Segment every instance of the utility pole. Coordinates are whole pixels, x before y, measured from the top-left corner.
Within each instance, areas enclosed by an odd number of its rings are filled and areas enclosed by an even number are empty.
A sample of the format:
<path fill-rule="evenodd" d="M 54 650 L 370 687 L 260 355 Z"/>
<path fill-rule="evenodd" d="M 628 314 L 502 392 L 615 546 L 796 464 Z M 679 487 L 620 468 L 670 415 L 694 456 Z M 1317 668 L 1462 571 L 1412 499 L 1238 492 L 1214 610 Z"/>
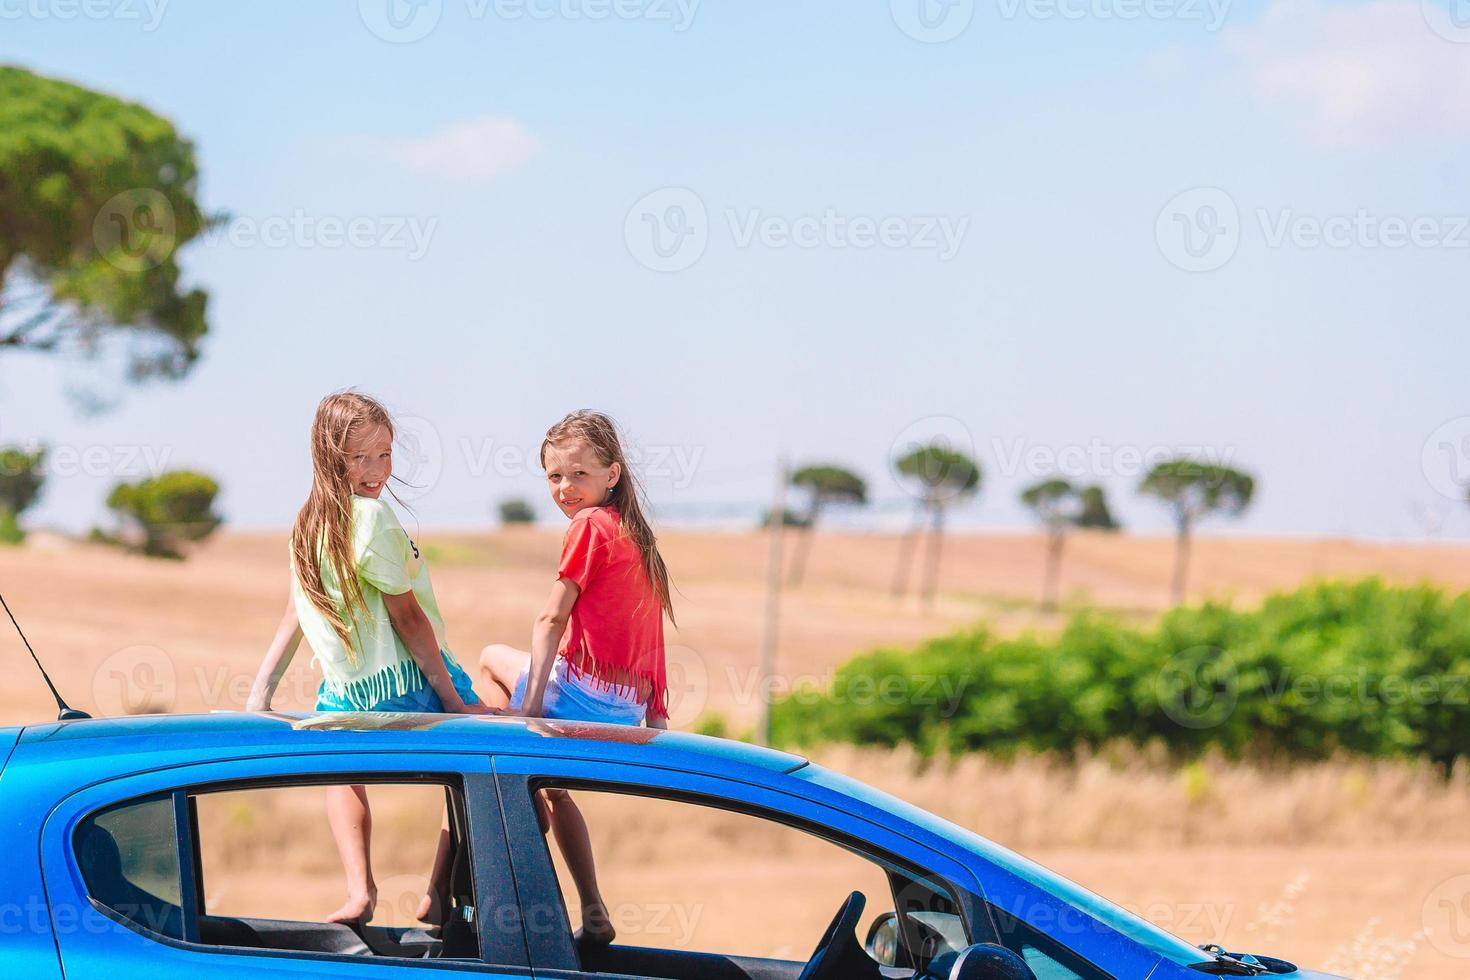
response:
<path fill-rule="evenodd" d="M 777 459 L 776 479 L 768 531 L 769 536 L 768 569 L 763 634 L 761 647 L 759 696 L 761 700 L 760 715 L 756 734 L 759 745 L 769 745 L 771 733 L 771 701 L 778 634 L 780 595 L 782 579 L 782 542 L 785 519 L 785 503 L 789 472 L 788 462 L 783 455 Z"/>

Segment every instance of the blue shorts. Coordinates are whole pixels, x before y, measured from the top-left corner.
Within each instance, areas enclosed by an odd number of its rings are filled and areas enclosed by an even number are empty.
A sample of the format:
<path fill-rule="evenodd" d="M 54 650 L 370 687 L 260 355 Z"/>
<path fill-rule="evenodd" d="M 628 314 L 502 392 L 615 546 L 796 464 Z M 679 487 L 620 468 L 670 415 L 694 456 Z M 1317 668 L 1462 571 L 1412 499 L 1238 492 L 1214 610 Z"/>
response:
<path fill-rule="evenodd" d="M 315 711 L 357 711 L 431 713 L 445 713 L 445 708 L 439 696 L 425 680 L 422 687 L 412 692 L 385 699 L 365 709 L 352 705 L 339 696 L 327 691 L 324 682 L 319 688 Z M 461 699 L 467 704 L 474 704 L 480 701 L 473 689 L 471 679 L 461 667 L 441 651 L 450 678 Z"/>
<path fill-rule="evenodd" d="M 542 717 L 549 719 L 638 726 L 644 722 L 646 706 L 615 690 L 599 690 L 590 681 L 568 673 L 564 660 L 558 657 L 544 693 Z M 529 670 L 520 673 L 509 707 L 512 712 L 518 711 L 523 701 L 528 683 Z"/>

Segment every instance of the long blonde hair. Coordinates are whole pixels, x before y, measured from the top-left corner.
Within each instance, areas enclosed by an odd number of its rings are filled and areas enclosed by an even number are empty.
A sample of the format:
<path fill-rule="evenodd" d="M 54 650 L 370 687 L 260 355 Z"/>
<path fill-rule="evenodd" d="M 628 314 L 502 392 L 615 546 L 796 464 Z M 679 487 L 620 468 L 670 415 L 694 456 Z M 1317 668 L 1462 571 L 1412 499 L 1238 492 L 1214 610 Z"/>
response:
<path fill-rule="evenodd" d="M 338 635 L 347 651 L 349 662 L 356 666 L 360 658 L 351 641 L 347 619 L 353 609 L 365 607 L 352 539 L 353 488 L 348 478 L 346 444 L 351 437 L 367 427 L 384 426 L 393 438 L 393 420 L 383 405 L 370 396 L 349 390 L 332 393 L 319 402 L 310 432 L 313 478 L 311 493 L 296 517 L 291 540 L 293 567 L 306 596 Z M 324 557 L 331 567 L 341 591 L 341 607 L 329 595 L 323 582 L 322 563 Z"/>
<path fill-rule="evenodd" d="M 657 546 L 656 537 L 644 513 L 643 488 L 628 463 L 614 422 L 604 414 L 588 410 L 580 410 L 569 414 L 549 429 L 540 448 L 540 459 L 544 468 L 546 450 L 578 438 L 586 443 L 604 466 L 619 465 L 621 472 L 618 482 L 610 489 L 606 504 L 617 507 L 621 530 L 639 549 L 644 570 L 663 612 L 676 625 L 671 598 L 672 586 L 669 574 Z"/>

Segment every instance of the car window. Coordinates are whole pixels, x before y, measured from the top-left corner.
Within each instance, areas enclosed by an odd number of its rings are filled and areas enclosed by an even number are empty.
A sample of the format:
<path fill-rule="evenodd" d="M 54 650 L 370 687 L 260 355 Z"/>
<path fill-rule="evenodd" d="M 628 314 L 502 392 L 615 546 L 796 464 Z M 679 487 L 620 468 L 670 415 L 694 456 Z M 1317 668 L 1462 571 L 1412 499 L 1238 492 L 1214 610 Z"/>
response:
<path fill-rule="evenodd" d="M 703 953 L 806 962 L 834 916 L 853 890 L 863 893 L 867 904 L 855 934 L 862 944 L 879 919 L 895 913 L 895 887 L 906 906 L 934 905 L 931 890 L 916 885 L 873 857 L 776 820 L 704 804 L 622 792 L 603 792 L 577 788 L 567 792 L 589 827 L 597 883 L 608 908 L 617 944 L 686 953 Z M 572 929 L 583 927 L 579 890 L 560 846 L 549 847 Z"/>
<path fill-rule="evenodd" d="M 181 877 L 174 804 L 170 796 L 123 805 L 91 815 L 80 822 L 73 840 L 78 866 L 91 898 L 115 917 L 147 931 L 175 938 L 182 938 Z"/>
<path fill-rule="evenodd" d="M 199 794 L 195 797 L 205 912 L 212 916 L 321 922 L 344 901 L 343 867 L 326 814 L 326 786 L 260 788 Z M 373 821 L 371 857 L 378 898 L 372 922 L 380 926 L 409 927 L 422 925 L 415 915 L 428 889 L 445 806 L 444 788 L 438 785 L 375 784 L 367 788 Z"/>
<path fill-rule="evenodd" d="M 372 808 L 371 858 L 378 895 L 377 907 L 368 925 L 357 927 L 327 921 L 346 898 L 343 865 L 326 816 L 328 792 L 347 790 L 344 785 L 262 785 L 216 792 L 201 788 L 108 808 L 83 818 L 74 836 L 75 857 L 90 898 L 123 922 L 148 933 L 207 946 L 410 959 L 480 959 L 475 883 L 463 791 L 452 775 L 444 782 L 370 782 L 365 788 Z M 425 920 L 419 915 L 442 851 L 442 885 Z"/>
<path fill-rule="evenodd" d="M 1110 975 L 1101 971 L 1056 942 L 992 904 L 990 910 L 996 924 L 1001 944 L 1020 955 L 1031 969 L 1037 980 L 1111 980 Z"/>

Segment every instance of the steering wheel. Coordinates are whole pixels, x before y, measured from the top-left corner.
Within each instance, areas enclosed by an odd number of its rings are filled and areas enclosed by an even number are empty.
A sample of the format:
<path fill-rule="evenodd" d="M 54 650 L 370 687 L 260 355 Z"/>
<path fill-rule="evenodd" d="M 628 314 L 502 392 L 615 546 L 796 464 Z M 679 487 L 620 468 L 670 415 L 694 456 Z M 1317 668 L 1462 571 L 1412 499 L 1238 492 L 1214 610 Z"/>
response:
<path fill-rule="evenodd" d="M 845 901 L 824 933 L 813 954 L 800 975 L 800 980 L 860 980 L 865 977 L 880 978 L 882 973 L 877 965 L 860 946 L 855 933 L 865 907 L 865 898 L 861 892 L 854 891 Z"/>

